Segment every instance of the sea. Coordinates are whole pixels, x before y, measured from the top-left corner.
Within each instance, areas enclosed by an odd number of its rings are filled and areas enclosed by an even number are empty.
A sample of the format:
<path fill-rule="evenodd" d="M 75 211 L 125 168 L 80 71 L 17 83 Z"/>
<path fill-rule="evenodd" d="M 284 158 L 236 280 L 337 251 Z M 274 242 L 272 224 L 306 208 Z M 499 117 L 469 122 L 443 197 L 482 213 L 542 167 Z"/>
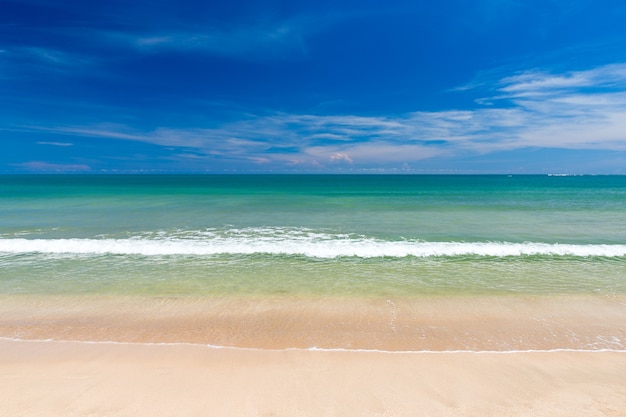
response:
<path fill-rule="evenodd" d="M 8 175 L 0 176 L 0 295 L 252 296 L 395 297 L 490 295 L 606 295 L 626 293 L 626 176 L 496 175 Z"/>

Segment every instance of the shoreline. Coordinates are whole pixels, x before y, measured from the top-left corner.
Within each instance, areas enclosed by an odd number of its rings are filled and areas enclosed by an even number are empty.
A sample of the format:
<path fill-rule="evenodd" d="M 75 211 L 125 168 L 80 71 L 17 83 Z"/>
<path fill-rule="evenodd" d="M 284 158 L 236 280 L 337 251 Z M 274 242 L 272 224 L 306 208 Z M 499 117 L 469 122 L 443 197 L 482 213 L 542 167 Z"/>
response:
<path fill-rule="evenodd" d="M 0 391 L 5 399 L 0 404 L 0 414 L 24 417 L 59 415 L 70 417 L 89 417 L 254 416 L 396 416 L 435 415 L 442 416 L 577 417 L 626 416 L 626 388 L 623 383 L 626 370 L 626 353 L 604 352 L 548 352 L 499 354 L 443 353 L 324 352 L 299 350 L 275 351 L 232 349 L 212 349 L 200 346 L 105 344 L 101 343 L 10 341 L 0 339 Z"/>
<path fill-rule="evenodd" d="M 224 350 L 258 352 L 291 352 L 368 353 L 410 355 L 436 355 L 443 354 L 492 355 L 525 354 L 574 353 L 592 354 L 613 353 L 619 354 L 626 353 L 626 349 L 613 349 L 609 348 L 589 349 L 562 348 L 548 349 L 500 350 L 381 350 L 357 348 L 353 349 L 343 348 L 322 348 L 316 347 L 302 348 L 298 347 L 278 348 L 246 347 L 236 347 L 184 342 L 141 342 L 107 341 L 70 340 L 48 339 L 25 339 L 5 337 L 0 337 L 0 342 L 16 343 L 57 344 L 88 345 L 116 346 L 179 347 L 203 348 L 210 350 Z"/>
<path fill-rule="evenodd" d="M 548 296 L 383 298 L 245 297 L 213 298 L 199 297 L 35 296 L 1 295 L 0 306 L 0 415 L 23 417 L 172 417 L 176 416 L 291 417 L 413 417 L 417 415 L 436 415 L 442 417 L 626 417 L 626 325 L 626 295 L 580 296 Z M 38 337 L 58 340 L 32 340 Z"/>
<path fill-rule="evenodd" d="M 0 338 L 20 340 L 47 340 L 68 341 L 206 345 L 228 348 L 255 348 L 267 350 L 303 349 L 397 352 L 428 351 L 454 352 L 465 351 L 596 351 L 600 350 L 619 351 L 626 349 L 626 295 L 580 296 L 507 296 L 394 298 L 246 297 L 147 297 L 93 296 L 75 297 L 2 295 L 0 299 Z"/>

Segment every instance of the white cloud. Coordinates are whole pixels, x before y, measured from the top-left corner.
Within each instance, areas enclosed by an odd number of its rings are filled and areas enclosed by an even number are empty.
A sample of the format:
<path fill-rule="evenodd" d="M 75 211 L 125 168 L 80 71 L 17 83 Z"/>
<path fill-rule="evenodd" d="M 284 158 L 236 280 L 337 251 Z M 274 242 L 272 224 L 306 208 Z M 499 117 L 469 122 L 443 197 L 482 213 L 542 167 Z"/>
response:
<path fill-rule="evenodd" d="M 339 155 L 349 156 L 352 164 L 375 166 L 389 164 L 402 164 L 411 161 L 417 161 L 443 154 L 440 149 L 431 147 L 413 144 L 396 144 L 384 142 L 364 142 L 353 144 L 339 148 L 331 147 L 311 147 L 304 150 L 305 154 L 317 161 L 325 161 L 335 155 L 335 159 Z"/>
<path fill-rule="evenodd" d="M 34 171 L 57 172 L 82 172 L 91 170 L 90 166 L 83 164 L 63 164 L 51 163 L 40 161 L 31 161 L 12 165 L 16 167 L 22 169 L 26 171 Z"/>
<path fill-rule="evenodd" d="M 503 78 L 499 83 L 499 89 L 504 95 L 495 98 L 504 98 L 513 99 L 520 98 L 551 99 L 570 94 L 587 89 L 605 89 L 613 91 L 626 88 L 626 64 L 614 64 L 583 71 L 572 71 L 561 74 L 553 74 L 538 70 L 528 71 L 512 76 Z M 592 99 L 598 91 L 586 93 Z"/>
<path fill-rule="evenodd" d="M 110 125 L 44 128 L 48 132 L 139 141 L 170 147 L 193 148 L 195 154 L 219 156 L 250 160 L 260 163 L 297 164 L 315 166 L 340 162 L 363 166 L 380 166 L 391 163 L 402 164 L 434 157 L 446 157 L 539 147 L 545 148 L 607 150 L 626 151 L 626 65 L 615 64 L 590 70 L 560 74 L 532 71 L 501 79 L 496 85 L 497 95 L 489 99 L 494 105 L 475 109 L 409 113 L 401 115 L 379 116 L 289 114 L 279 113 L 264 117 L 251 117 L 216 127 L 187 129 L 160 127 L 150 131 L 141 131 L 121 125 Z"/>
<path fill-rule="evenodd" d="M 31 129 L 44 131 L 52 133 L 65 134 L 78 136 L 95 137 L 132 140 L 141 140 L 145 137 L 138 133 L 131 133 L 133 130 L 121 124 L 98 124 L 100 125 L 88 126 L 71 126 L 49 127 L 42 127 L 32 126 Z"/>
<path fill-rule="evenodd" d="M 352 164 L 353 162 L 349 155 L 345 153 L 341 152 L 337 152 L 332 154 L 328 158 L 331 163 L 345 163 Z"/>
<path fill-rule="evenodd" d="M 73 144 L 68 142 L 51 142 L 42 141 L 38 142 L 35 142 L 39 145 L 45 145 L 62 147 L 66 147 L 73 146 Z"/>

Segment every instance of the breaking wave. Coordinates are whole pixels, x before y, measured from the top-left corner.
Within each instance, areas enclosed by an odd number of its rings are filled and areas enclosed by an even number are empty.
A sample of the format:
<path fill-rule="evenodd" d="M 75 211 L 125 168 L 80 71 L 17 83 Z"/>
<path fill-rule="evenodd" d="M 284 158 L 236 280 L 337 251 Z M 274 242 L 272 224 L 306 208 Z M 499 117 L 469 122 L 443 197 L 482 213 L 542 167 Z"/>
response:
<path fill-rule="evenodd" d="M 184 255 L 192 256 L 269 254 L 274 255 L 297 255 L 316 258 L 358 257 L 363 258 L 388 257 L 439 257 L 472 256 L 497 257 L 532 256 L 615 257 L 626 257 L 626 245 L 616 244 L 567 244 L 532 242 L 463 242 L 426 241 L 414 239 L 388 240 L 359 235 L 320 232 L 304 229 L 266 228 L 247 228 L 222 230 L 158 232 L 141 234 L 120 238 L 103 237 L 93 238 L 68 238 L 50 239 L 17 237 L 0 239 L 0 253 L 15 254 L 38 253 L 42 254 L 131 255 L 153 256 Z"/>

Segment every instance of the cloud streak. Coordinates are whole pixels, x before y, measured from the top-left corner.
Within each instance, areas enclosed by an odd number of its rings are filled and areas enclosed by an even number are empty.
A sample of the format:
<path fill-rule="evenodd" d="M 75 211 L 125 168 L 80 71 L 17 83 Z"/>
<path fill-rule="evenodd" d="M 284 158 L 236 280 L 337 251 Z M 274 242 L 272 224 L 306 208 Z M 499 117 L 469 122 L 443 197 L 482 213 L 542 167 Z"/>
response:
<path fill-rule="evenodd" d="M 68 142 L 57 142 L 39 141 L 41 142 L 36 142 L 36 144 L 41 145 L 45 145 L 61 147 L 68 147 L 73 146 L 73 144 Z"/>
<path fill-rule="evenodd" d="M 30 161 L 25 163 L 14 164 L 12 165 L 20 170 L 29 171 L 52 172 L 86 172 L 91 170 L 91 167 L 85 164 L 62 164 L 52 163 L 41 161 Z"/>
<path fill-rule="evenodd" d="M 341 164 L 357 167 L 397 166 L 430 158 L 455 157 L 471 154 L 476 155 L 531 148 L 626 151 L 626 64 L 614 64 L 584 71 L 555 74 L 539 71 L 529 71 L 497 80 L 494 87 L 496 94 L 486 100 L 492 104 L 471 110 L 453 110 L 433 112 L 413 112 L 400 115 L 380 116 L 292 114 L 278 113 L 262 117 L 252 117 L 210 128 L 187 128 L 159 127 L 149 131 L 143 131 L 126 126 L 113 124 L 90 126 L 40 127 L 36 129 L 58 134 L 137 141 L 179 149 L 193 150 L 194 157 L 209 157 L 231 158 L 261 165 L 325 167 Z"/>
<path fill-rule="evenodd" d="M 573 71 L 562 74 L 552 74 L 541 71 L 528 71 L 502 79 L 499 90 L 503 92 L 508 93 L 511 98 L 535 96 L 547 96 L 569 92 L 573 89 L 594 88 L 626 88 L 626 65 L 622 64 L 614 64 L 600 67 L 592 70 L 580 71 Z"/>
<path fill-rule="evenodd" d="M 149 53 L 164 51 L 177 51 L 202 52 L 228 56 L 236 56 L 250 59 L 262 54 L 274 53 L 285 50 L 304 49 L 303 42 L 305 35 L 305 26 L 286 22 L 271 24 L 258 24 L 247 26 L 232 27 L 227 29 L 211 28 L 195 31 L 177 31 L 146 33 L 138 35 L 122 34 L 114 34 L 113 37 L 142 52 Z"/>
<path fill-rule="evenodd" d="M 261 25 L 234 27 L 226 29 L 210 28 L 199 29 L 195 31 L 162 31 L 138 33 L 104 33 L 102 36 L 111 42 L 145 54 L 152 54 L 164 52 L 181 52 L 219 55 L 229 57 L 236 57 L 247 60 L 263 57 L 280 56 L 286 51 L 305 51 L 304 41 L 305 33 L 302 26 L 292 25 L 288 23 L 278 23 L 273 25 Z"/>

